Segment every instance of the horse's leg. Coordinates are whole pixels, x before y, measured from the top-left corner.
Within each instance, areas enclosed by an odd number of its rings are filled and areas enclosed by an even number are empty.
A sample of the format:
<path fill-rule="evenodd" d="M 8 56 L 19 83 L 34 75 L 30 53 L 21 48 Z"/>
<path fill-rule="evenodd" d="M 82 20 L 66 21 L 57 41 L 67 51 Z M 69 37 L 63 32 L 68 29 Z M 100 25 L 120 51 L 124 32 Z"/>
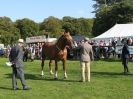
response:
<path fill-rule="evenodd" d="M 67 78 L 66 67 L 66 60 L 62 60 L 63 64 L 64 77 L 66 79 Z"/>
<path fill-rule="evenodd" d="M 44 59 L 42 59 L 41 66 L 41 73 L 42 77 L 44 74 L 43 70 L 44 64 Z"/>
<path fill-rule="evenodd" d="M 50 75 L 51 75 L 55 74 L 52 72 L 52 60 L 50 60 L 49 63 Z"/>
<path fill-rule="evenodd" d="M 55 79 L 58 79 L 58 64 L 56 60 L 55 61 Z"/>

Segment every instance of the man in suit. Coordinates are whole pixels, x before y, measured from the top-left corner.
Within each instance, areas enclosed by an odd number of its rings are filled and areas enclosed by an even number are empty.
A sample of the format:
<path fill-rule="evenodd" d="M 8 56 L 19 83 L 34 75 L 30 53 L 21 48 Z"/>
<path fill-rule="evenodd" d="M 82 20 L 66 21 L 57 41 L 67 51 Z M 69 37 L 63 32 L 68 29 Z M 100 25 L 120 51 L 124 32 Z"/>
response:
<path fill-rule="evenodd" d="M 90 64 L 92 60 L 94 60 L 93 52 L 92 47 L 88 42 L 89 40 L 89 38 L 85 38 L 84 41 L 85 42 L 82 42 L 79 48 L 80 48 L 80 59 L 81 73 L 81 81 L 83 82 L 87 81 L 90 82 Z"/>
<path fill-rule="evenodd" d="M 17 87 L 17 83 L 16 79 L 17 75 L 18 75 L 21 81 L 22 87 L 23 85 L 23 90 L 29 90 L 30 88 L 26 85 L 23 69 L 23 48 L 22 50 L 23 43 L 23 39 L 19 39 L 17 44 L 13 47 L 12 48 L 10 52 L 9 59 L 12 64 L 13 64 L 12 67 L 12 84 L 13 90 L 17 90 L 20 88 Z"/>
<path fill-rule="evenodd" d="M 128 66 L 128 62 L 130 55 L 128 47 L 128 41 L 126 42 L 125 43 L 122 49 L 122 63 L 124 67 L 124 74 L 127 74 L 129 71 Z"/>

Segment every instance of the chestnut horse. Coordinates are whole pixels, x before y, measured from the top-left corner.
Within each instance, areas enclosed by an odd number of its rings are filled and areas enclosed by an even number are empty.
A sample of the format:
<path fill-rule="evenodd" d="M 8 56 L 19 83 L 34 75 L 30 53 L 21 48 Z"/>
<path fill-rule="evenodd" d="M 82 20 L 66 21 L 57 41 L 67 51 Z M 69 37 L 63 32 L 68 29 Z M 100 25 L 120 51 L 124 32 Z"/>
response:
<path fill-rule="evenodd" d="M 55 60 L 55 79 L 58 79 L 58 73 L 57 75 L 58 71 L 58 61 L 59 61 L 61 60 L 63 64 L 64 78 L 67 78 L 66 67 L 67 54 L 67 50 L 66 47 L 72 47 L 73 42 L 72 38 L 69 33 L 64 33 L 57 41 L 56 43 L 44 43 L 44 45 L 42 47 L 42 61 L 41 65 L 42 69 L 42 74 L 40 75 L 44 75 L 43 71 L 44 63 L 44 62 L 47 56 L 48 59 L 50 59 L 49 66 L 51 75 L 52 73 L 52 68 L 51 66 L 52 60 Z"/>

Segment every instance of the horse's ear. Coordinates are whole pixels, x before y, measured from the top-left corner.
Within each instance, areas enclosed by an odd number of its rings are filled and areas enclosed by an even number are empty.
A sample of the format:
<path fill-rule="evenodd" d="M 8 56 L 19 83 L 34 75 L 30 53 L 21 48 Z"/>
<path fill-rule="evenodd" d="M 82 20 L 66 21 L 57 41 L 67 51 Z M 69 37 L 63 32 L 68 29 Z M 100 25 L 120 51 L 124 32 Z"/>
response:
<path fill-rule="evenodd" d="M 70 32 L 68 31 L 65 33 L 70 34 Z"/>
<path fill-rule="evenodd" d="M 64 32 L 64 34 L 70 35 L 70 33 L 68 32 Z"/>
<path fill-rule="evenodd" d="M 67 33 L 65 30 L 64 34 L 70 34 L 68 30 Z"/>

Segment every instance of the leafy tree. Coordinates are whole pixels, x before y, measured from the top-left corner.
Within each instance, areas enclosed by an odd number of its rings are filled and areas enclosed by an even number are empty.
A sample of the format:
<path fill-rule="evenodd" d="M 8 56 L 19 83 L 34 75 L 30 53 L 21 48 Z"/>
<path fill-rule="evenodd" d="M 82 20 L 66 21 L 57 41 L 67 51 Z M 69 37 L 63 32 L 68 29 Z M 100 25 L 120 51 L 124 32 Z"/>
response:
<path fill-rule="evenodd" d="M 16 42 L 16 39 L 17 41 L 20 36 L 19 30 L 15 27 L 13 22 L 12 22 L 10 18 L 6 17 L 0 17 L 0 33 L 1 37 L 0 38 L 0 42 L 5 44 L 8 45 L 6 44 L 11 44 L 15 42 Z"/>
<path fill-rule="evenodd" d="M 15 22 L 15 26 L 20 30 L 21 38 L 26 39 L 26 37 L 34 36 L 38 35 L 39 29 L 39 25 L 35 22 L 29 19 L 25 18 L 24 19 L 18 20 Z"/>
<path fill-rule="evenodd" d="M 78 19 L 80 26 L 79 28 L 81 33 L 79 34 L 87 36 L 92 36 L 92 34 L 90 33 L 92 33 L 93 19 L 87 19 L 82 18 Z"/>
<path fill-rule="evenodd" d="M 63 17 L 63 29 L 67 28 L 68 29 L 70 30 L 71 35 L 80 35 L 91 36 L 92 34 L 91 35 L 93 23 L 93 19 L 77 18 L 79 19 L 71 17 L 67 16 L 68 17 Z"/>
<path fill-rule="evenodd" d="M 67 30 L 69 31 L 71 35 L 74 35 L 74 30 L 75 30 L 73 25 L 69 22 L 63 22 L 62 29 Z"/>
<path fill-rule="evenodd" d="M 111 7 L 115 4 L 117 4 L 123 1 L 124 0 L 92 0 L 96 2 L 97 3 L 92 6 L 96 9 L 102 8 L 100 7 L 105 6 Z"/>
<path fill-rule="evenodd" d="M 45 31 L 44 35 L 45 34 L 49 33 L 47 34 L 53 37 L 57 37 L 56 36 L 60 35 L 60 34 L 62 31 L 62 25 L 61 20 L 60 20 L 57 18 L 51 16 L 49 17 L 43 21 L 40 25 L 40 30 L 42 30 L 40 31 L 45 30 Z"/>
<path fill-rule="evenodd" d="M 96 16 L 93 27 L 93 35 L 95 36 L 99 35 L 104 32 L 110 28 L 114 25 L 118 23 L 120 24 L 121 23 L 128 23 L 133 22 L 133 2 L 132 2 L 129 0 L 119 0 L 117 3 L 113 4 L 110 6 L 101 6 L 95 11 L 96 15 Z"/>

